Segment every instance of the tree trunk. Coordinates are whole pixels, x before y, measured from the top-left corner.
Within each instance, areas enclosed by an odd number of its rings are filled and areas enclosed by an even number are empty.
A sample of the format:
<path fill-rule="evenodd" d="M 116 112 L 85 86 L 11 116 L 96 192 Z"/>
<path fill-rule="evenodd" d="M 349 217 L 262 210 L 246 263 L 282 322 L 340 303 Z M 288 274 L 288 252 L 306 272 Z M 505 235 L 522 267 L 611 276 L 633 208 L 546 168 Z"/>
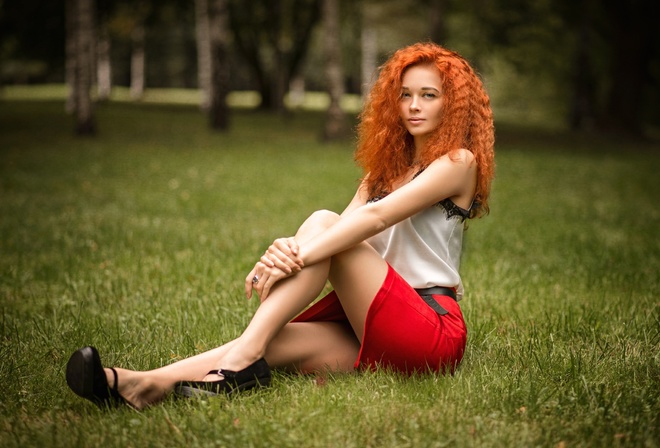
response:
<path fill-rule="evenodd" d="M 107 28 L 103 26 L 99 34 L 99 38 L 97 46 L 97 85 L 98 99 L 101 101 L 109 99 L 112 87 L 112 76 L 110 50 L 111 46 L 111 42 Z"/>
<path fill-rule="evenodd" d="M 271 97 L 269 102 L 271 107 L 277 114 L 282 115 L 286 114 L 285 100 L 285 96 L 288 90 L 289 78 L 288 67 L 288 63 L 290 48 L 290 41 L 284 36 L 288 33 L 284 22 L 287 17 L 287 13 L 284 9 L 285 3 L 283 0 L 271 0 L 268 2 L 269 12 L 269 18 L 275 25 L 272 29 L 273 33 L 272 38 L 274 42 L 273 53 L 273 62 L 274 60 L 273 73 L 271 79 L 272 85 L 270 88 Z"/>
<path fill-rule="evenodd" d="M 348 128 L 346 118 L 340 103 L 344 93 L 344 81 L 341 57 L 341 44 L 339 36 L 339 0 L 323 0 L 323 8 L 322 12 L 324 31 L 325 63 L 327 87 L 330 99 L 330 103 L 326 115 L 323 137 L 323 141 L 330 141 L 340 139 L 346 137 Z"/>
<path fill-rule="evenodd" d="M 95 43 L 94 32 L 94 0 L 74 0 L 71 8 L 66 9 L 71 12 L 75 30 L 72 37 L 75 42 L 75 68 L 73 84 L 74 88 L 74 100 L 75 132 L 79 135 L 90 135 L 95 134 L 96 130 L 93 113 L 93 106 L 90 93 L 92 81 L 92 66 L 94 58 L 93 52 Z"/>
<path fill-rule="evenodd" d="M 289 80 L 288 65 L 287 63 L 288 55 L 279 45 L 275 50 L 275 60 L 274 75 L 272 78 L 273 86 L 271 90 L 272 95 L 271 104 L 278 115 L 285 115 L 287 111 L 285 103 L 285 97 L 288 91 Z"/>
<path fill-rule="evenodd" d="M 144 24 L 141 20 L 135 27 L 131 34 L 132 45 L 131 60 L 131 70 L 130 93 L 131 100 L 139 100 L 143 98 L 145 87 L 145 68 L 146 64 L 145 57 L 145 29 Z"/>
<path fill-rule="evenodd" d="M 286 110 L 284 99 L 291 81 L 298 73 L 298 69 L 306 53 L 311 35 L 320 16 L 320 0 L 253 0 L 249 2 L 241 0 L 230 1 L 231 12 L 230 17 L 235 45 L 250 67 L 258 83 L 258 88 L 261 95 L 260 109 L 282 112 Z"/>
<path fill-rule="evenodd" d="M 65 40 L 65 81 L 68 91 L 65 106 L 65 111 L 70 114 L 75 113 L 76 103 L 76 60 L 77 56 L 76 52 L 77 48 L 77 0 L 65 0 L 65 31 L 66 35 Z"/>
<path fill-rule="evenodd" d="M 653 38 L 653 29 L 655 25 L 652 12 L 652 0 L 642 0 L 631 2 L 605 2 L 604 6 L 608 9 L 610 25 L 613 31 L 609 42 L 611 50 L 611 62 L 610 66 L 611 80 L 604 112 L 599 121 L 599 127 L 604 130 L 628 133 L 634 135 L 642 135 L 642 115 L 645 90 L 651 57 L 650 44 Z"/>
<path fill-rule="evenodd" d="M 302 76 L 297 76 L 291 80 L 289 87 L 289 107 L 295 109 L 300 107 L 303 105 L 305 97 L 305 78 Z"/>
<path fill-rule="evenodd" d="M 196 37 L 198 70 L 198 85 L 200 92 L 200 108 L 207 111 L 209 110 L 211 101 L 211 72 L 212 68 L 211 46 L 209 24 L 209 9 L 208 0 L 195 0 L 196 24 Z"/>
<path fill-rule="evenodd" d="M 447 38 L 447 30 L 445 17 L 446 9 L 446 0 L 430 0 L 430 31 L 429 35 L 431 40 L 436 43 L 443 45 Z"/>
<path fill-rule="evenodd" d="M 229 90 L 229 59 L 228 55 L 229 27 L 229 9 L 228 0 L 210 0 L 209 8 L 210 42 L 212 61 L 210 116 L 210 125 L 212 129 L 221 130 L 227 130 L 229 127 L 229 109 L 226 100 Z"/>
<path fill-rule="evenodd" d="M 362 93 L 363 99 L 367 97 L 376 78 L 377 74 L 377 55 L 378 49 L 377 36 L 377 32 L 374 25 L 375 17 L 375 12 L 372 5 L 364 1 L 362 9 L 361 53 L 362 53 L 361 61 Z"/>
<path fill-rule="evenodd" d="M 592 16 L 593 10 L 591 7 L 592 0 L 582 0 L 582 13 L 579 25 L 579 40 L 577 44 L 577 48 L 573 78 L 573 93 L 571 96 L 571 101 L 569 113 L 569 127 L 573 130 L 581 130 L 590 128 L 594 124 L 595 116 L 595 93 L 594 88 L 596 81 L 592 67 L 591 52 L 593 51 L 592 44 L 593 27 L 592 22 Z"/>

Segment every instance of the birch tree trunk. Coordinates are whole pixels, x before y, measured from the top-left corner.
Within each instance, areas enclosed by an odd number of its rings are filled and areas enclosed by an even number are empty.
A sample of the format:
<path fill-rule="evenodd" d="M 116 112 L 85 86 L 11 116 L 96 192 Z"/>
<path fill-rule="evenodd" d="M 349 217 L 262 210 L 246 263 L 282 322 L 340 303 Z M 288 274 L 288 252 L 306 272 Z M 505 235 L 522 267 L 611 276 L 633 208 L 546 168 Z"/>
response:
<path fill-rule="evenodd" d="M 76 60 L 77 56 L 76 52 L 77 48 L 77 0 L 66 0 L 65 3 L 65 68 L 65 81 L 67 88 L 67 97 L 65 105 L 65 111 L 70 114 L 75 113 L 76 103 Z"/>
<path fill-rule="evenodd" d="M 71 20 L 73 24 L 73 31 L 70 38 L 76 43 L 71 43 L 71 49 L 75 45 L 74 60 L 75 70 L 72 70 L 73 76 L 73 107 L 75 118 L 75 132 L 79 135 L 90 135 L 95 134 L 96 130 L 93 113 L 93 106 L 90 92 L 92 83 L 95 39 L 94 34 L 94 0 L 73 0 L 71 7 L 67 7 L 67 12 L 71 12 Z"/>
<path fill-rule="evenodd" d="M 112 76 L 110 52 L 111 43 L 108 31 L 106 26 L 103 26 L 100 31 L 97 46 L 97 89 L 98 99 L 101 101 L 109 99 L 112 87 Z"/>
<path fill-rule="evenodd" d="M 209 7 L 209 26 L 211 57 L 211 77 L 210 98 L 211 98 L 209 115 L 211 128 L 218 130 L 225 130 L 229 128 L 229 109 L 226 102 L 226 98 L 229 92 L 229 61 L 228 52 L 229 30 L 229 4 L 228 0 L 210 0 Z"/>
<path fill-rule="evenodd" d="M 141 21 L 136 25 L 131 34 L 132 45 L 131 64 L 130 98 L 134 100 L 139 100 L 143 98 L 145 86 L 145 32 L 144 23 Z"/>
<path fill-rule="evenodd" d="M 281 0 L 270 0 L 269 5 L 271 6 L 270 13 L 270 18 L 276 21 L 278 25 L 275 29 L 276 33 L 273 37 L 276 43 L 274 47 L 274 73 L 271 103 L 274 107 L 275 111 L 280 115 L 286 115 L 287 111 L 285 101 L 285 97 L 287 93 L 290 78 L 289 69 L 289 60 L 291 57 L 291 44 L 289 32 L 292 28 L 291 18 L 287 13 L 285 1 Z"/>
<path fill-rule="evenodd" d="M 198 87 L 200 91 L 200 108 L 203 110 L 209 110 L 211 101 L 211 72 L 212 66 L 210 33 L 209 26 L 209 9 L 208 0 L 195 0 L 196 24 L 196 41 L 198 69 Z"/>
<path fill-rule="evenodd" d="M 374 6 L 365 1 L 362 7 L 362 22 L 361 45 L 361 54 L 362 52 L 361 62 L 362 94 L 363 100 L 367 97 L 376 78 L 377 64 L 377 53 L 378 49 L 377 40 L 377 32 L 374 25 L 375 19 L 375 15 Z"/>
<path fill-rule="evenodd" d="M 341 56 L 341 43 L 339 35 L 339 0 L 323 0 L 323 8 L 322 12 L 324 31 L 324 37 L 326 78 L 330 102 L 326 115 L 323 137 L 325 141 L 337 140 L 346 136 L 348 127 L 346 118 L 340 103 L 344 93 L 344 80 Z"/>

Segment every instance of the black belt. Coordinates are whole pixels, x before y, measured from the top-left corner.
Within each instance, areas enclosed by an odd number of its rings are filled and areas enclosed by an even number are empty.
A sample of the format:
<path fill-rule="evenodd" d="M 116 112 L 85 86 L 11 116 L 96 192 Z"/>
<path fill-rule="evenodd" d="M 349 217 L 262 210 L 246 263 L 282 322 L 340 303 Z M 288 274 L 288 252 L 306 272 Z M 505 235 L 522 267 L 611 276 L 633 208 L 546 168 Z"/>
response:
<path fill-rule="evenodd" d="M 453 300 L 457 300 L 456 294 L 455 290 L 451 288 L 435 286 L 430 288 L 416 289 L 416 291 L 420 296 L 436 313 L 440 315 L 445 315 L 449 312 L 437 302 L 433 297 L 433 295 L 442 295 L 451 297 Z"/>

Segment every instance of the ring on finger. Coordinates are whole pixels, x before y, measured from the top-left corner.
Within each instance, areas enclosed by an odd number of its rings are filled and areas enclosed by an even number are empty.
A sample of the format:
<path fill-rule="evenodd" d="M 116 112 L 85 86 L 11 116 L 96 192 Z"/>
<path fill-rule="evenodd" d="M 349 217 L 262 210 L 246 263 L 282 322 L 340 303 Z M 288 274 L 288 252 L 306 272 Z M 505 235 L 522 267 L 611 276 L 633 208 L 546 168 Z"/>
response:
<path fill-rule="evenodd" d="M 259 282 L 259 278 L 258 275 L 255 275 L 252 280 L 252 283 L 255 284 Z"/>

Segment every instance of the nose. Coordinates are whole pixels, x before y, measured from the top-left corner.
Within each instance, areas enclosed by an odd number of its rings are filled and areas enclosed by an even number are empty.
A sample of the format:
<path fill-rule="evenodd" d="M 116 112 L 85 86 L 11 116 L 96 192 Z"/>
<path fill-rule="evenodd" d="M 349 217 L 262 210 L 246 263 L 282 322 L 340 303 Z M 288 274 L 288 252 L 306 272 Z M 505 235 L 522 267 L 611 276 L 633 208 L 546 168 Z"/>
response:
<path fill-rule="evenodd" d="M 419 105 L 419 99 L 417 96 L 413 96 L 411 99 L 410 103 L 409 108 L 411 111 L 418 111 L 420 110 Z"/>

